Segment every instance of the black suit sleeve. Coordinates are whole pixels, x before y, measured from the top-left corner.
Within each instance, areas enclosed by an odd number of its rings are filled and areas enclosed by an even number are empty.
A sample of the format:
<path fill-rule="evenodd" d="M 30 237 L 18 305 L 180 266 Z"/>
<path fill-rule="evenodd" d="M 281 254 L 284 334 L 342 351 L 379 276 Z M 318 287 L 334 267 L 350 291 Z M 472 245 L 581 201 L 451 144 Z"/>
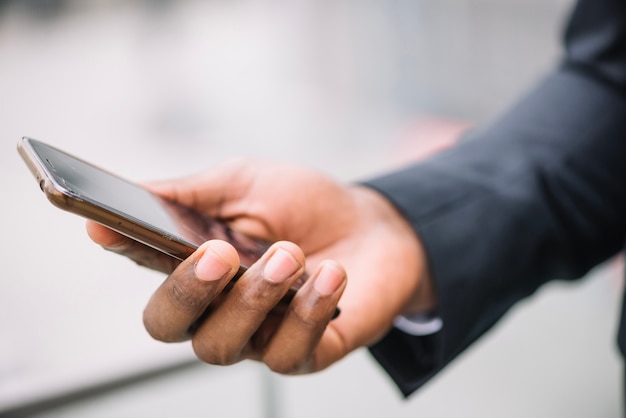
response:
<path fill-rule="evenodd" d="M 549 280 L 579 278 L 591 268 L 619 251 L 624 243 L 626 211 L 626 55 L 624 31 L 625 4 L 620 0 L 579 1 L 566 32 L 567 57 L 562 65 L 492 124 L 474 132 L 458 146 L 429 160 L 366 183 L 391 200 L 410 222 L 425 246 L 438 297 L 438 311 L 444 322 L 442 331 L 429 337 L 413 337 L 394 329 L 370 350 L 407 396 L 414 391 L 492 326 L 510 307 Z"/>

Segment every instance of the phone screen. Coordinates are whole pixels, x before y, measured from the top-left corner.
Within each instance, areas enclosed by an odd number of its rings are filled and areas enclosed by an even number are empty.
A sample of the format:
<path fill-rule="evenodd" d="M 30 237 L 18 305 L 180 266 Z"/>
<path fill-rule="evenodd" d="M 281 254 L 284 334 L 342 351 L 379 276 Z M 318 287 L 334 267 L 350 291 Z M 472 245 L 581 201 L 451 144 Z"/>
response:
<path fill-rule="evenodd" d="M 74 199 L 80 200 L 105 209 L 133 223 L 157 231 L 163 236 L 184 242 L 194 249 L 210 239 L 221 239 L 233 243 L 240 254 L 243 265 L 250 265 L 259 258 L 268 247 L 267 243 L 234 231 L 220 221 L 206 217 L 191 209 L 160 197 L 135 184 L 103 170 L 44 143 L 31 139 L 27 140 L 46 171 L 48 176 L 55 184 L 55 188 Z"/>

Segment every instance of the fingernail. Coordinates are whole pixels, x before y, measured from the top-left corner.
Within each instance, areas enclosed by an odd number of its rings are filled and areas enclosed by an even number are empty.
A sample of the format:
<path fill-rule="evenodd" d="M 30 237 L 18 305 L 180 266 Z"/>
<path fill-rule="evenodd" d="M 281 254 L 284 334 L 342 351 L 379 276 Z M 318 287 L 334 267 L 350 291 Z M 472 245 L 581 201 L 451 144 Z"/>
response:
<path fill-rule="evenodd" d="M 326 264 L 322 268 L 318 276 L 315 280 L 314 284 L 314 288 L 320 295 L 324 296 L 328 296 L 332 294 L 338 290 L 341 285 L 343 281 L 344 276 L 342 271 L 332 265 Z"/>
<path fill-rule="evenodd" d="M 299 270 L 301 266 L 289 252 L 279 247 L 274 253 L 268 261 L 264 269 L 264 274 L 267 279 L 273 282 L 280 283 L 285 281 Z"/>
<path fill-rule="evenodd" d="M 231 272 L 231 266 L 227 264 L 216 254 L 213 251 L 209 246 L 204 253 L 196 263 L 194 267 L 197 278 L 204 281 L 216 281 L 222 279 Z"/>

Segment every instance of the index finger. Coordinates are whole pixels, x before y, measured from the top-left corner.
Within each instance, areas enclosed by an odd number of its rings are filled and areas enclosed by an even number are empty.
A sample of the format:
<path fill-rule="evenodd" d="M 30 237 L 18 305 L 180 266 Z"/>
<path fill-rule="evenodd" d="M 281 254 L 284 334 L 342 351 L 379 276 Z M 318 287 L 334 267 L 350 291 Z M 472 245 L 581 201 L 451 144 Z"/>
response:
<path fill-rule="evenodd" d="M 235 249 L 225 241 L 213 240 L 204 244 L 181 264 L 163 283 L 155 292 L 144 311 L 144 324 L 146 329 L 153 338 L 166 342 L 174 342 L 189 339 L 190 328 L 203 314 L 209 305 L 222 291 L 237 272 L 239 267 L 239 258 Z"/>

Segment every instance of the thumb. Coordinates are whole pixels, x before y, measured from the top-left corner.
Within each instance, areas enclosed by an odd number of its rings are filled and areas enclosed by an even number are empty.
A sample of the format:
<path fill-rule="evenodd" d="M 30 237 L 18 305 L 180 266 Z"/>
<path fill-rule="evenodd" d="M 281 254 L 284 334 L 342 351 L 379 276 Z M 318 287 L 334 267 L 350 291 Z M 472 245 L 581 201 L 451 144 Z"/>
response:
<path fill-rule="evenodd" d="M 229 217 L 223 213 L 228 204 L 242 199 L 248 192 L 258 170 L 259 163 L 248 159 L 235 159 L 218 165 L 203 173 L 198 173 L 176 179 L 148 183 L 144 186 L 154 193 L 167 199 L 173 200 L 183 205 L 214 217 Z"/>

